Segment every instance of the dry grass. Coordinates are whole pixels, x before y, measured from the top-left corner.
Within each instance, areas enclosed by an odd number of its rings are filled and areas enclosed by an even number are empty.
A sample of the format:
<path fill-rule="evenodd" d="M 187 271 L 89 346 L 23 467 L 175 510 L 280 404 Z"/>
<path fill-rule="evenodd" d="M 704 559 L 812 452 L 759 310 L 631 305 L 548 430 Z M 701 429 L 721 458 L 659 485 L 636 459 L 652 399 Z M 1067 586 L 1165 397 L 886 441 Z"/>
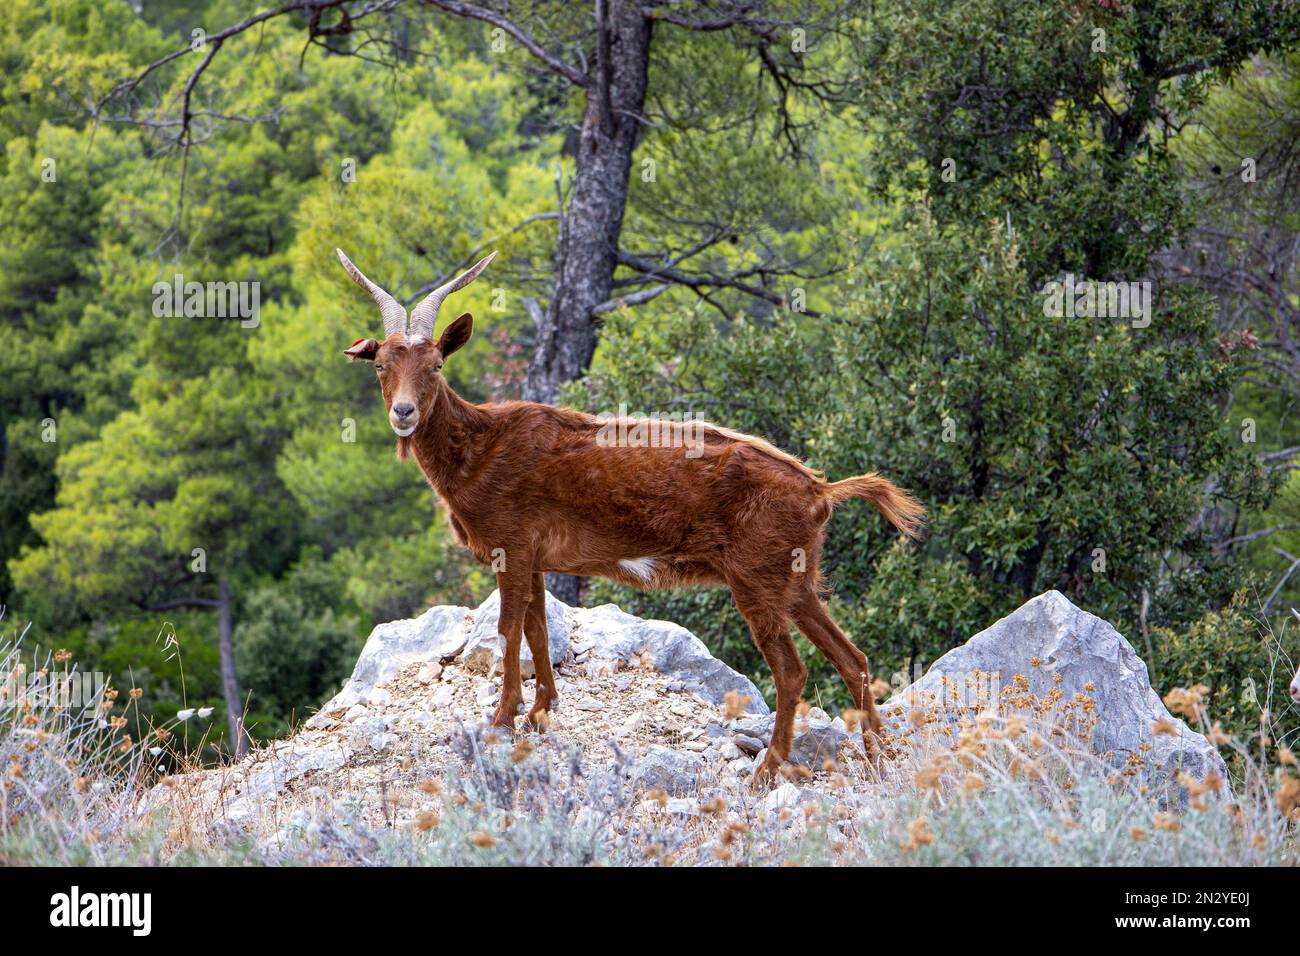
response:
<path fill-rule="evenodd" d="M 80 710 L 10 693 L 0 700 L 0 758 L 5 771 L 0 813 L 0 863 L 132 864 L 759 865 L 1293 865 L 1299 862 L 1300 778 L 1291 752 L 1255 740 L 1250 748 L 1216 730 L 1195 686 L 1169 694 L 1166 702 L 1235 756 L 1233 781 L 1184 779 L 1153 792 L 1139 760 L 1117 766 L 1092 752 L 1087 741 L 1096 717 L 1086 693 L 1069 700 L 1033 696 L 1013 679 L 998 698 L 967 707 L 931 700 L 907 713 L 906 730 L 889 741 L 892 759 L 872 768 L 853 747 L 814 771 L 795 771 L 779 787 L 753 791 L 735 765 L 713 763 L 694 791 L 677 795 L 633 789 L 627 773 L 655 715 L 627 731 L 609 724 L 615 716 L 580 713 L 572 726 L 510 740 L 487 735 L 476 720 L 453 721 L 453 730 L 421 752 L 383 748 L 369 761 L 311 770 L 260 800 L 247 801 L 251 767 L 275 768 L 295 742 L 277 742 L 242 764 L 158 778 L 151 748 L 174 748 L 174 728 L 140 728 L 129 691 Z M 658 694 L 682 719 L 660 742 L 683 743 L 704 710 L 723 723 L 738 712 L 735 700 L 714 709 L 687 695 Z M 652 671 L 604 675 L 616 692 L 640 699 L 658 690 Z M 20 638 L 0 647 L 4 675 L 19 667 Z M 476 685 L 465 680 L 455 690 L 477 705 Z M 1261 714 L 1265 742 L 1275 733 L 1271 716 Z M 332 733 L 327 713 L 314 732 Z M 45 662 L 53 669 L 71 667 L 67 660 Z"/>

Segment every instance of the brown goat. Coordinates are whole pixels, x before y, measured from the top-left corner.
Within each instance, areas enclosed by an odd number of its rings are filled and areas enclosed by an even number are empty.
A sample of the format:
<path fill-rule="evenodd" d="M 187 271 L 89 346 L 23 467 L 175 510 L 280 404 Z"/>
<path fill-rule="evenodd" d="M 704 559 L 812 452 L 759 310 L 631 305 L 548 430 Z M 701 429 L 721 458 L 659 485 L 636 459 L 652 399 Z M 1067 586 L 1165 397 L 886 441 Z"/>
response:
<path fill-rule="evenodd" d="M 704 423 L 614 422 L 573 410 L 529 402 L 476 405 L 459 398 L 440 373 L 445 359 L 470 340 L 472 315 L 463 313 L 433 341 L 433 325 L 441 300 L 474 279 L 492 255 L 415 306 L 408 332 L 403 308 L 337 252 L 351 276 L 377 299 L 384 317 L 386 339 L 358 339 L 345 354 L 374 363 L 401 460 L 412 455 L 444 504 L 456 539 L 496 571 L 500 595 L 499 629 L 505 643 L 503 690 L 492 724 L 512 731 L 521 702 L 520 639 L 528 640 L 537 675 L 536 697 L 526 719 L 535 726 L 557 699 L 549 660 L 543 572 L 603 577 L 638 588 L 726 584 L 774 676 L 777 704 L 774 735 L 755 780 L 777 773 L 791 751 L 794 715 L 808 676 L 789 632 L 790 621 L 835 665 L 864 719 L 862 728 L 869 755 L 883 726 L 874 703 L 867 658 L 833 623 L 822 600 L 818 560 L 832 507 L 854 496 L 872 502 L 901 532 L 916 537 L 924 506 L 880 476 L 869 474 L 834 482 L 763 440 Z"/>

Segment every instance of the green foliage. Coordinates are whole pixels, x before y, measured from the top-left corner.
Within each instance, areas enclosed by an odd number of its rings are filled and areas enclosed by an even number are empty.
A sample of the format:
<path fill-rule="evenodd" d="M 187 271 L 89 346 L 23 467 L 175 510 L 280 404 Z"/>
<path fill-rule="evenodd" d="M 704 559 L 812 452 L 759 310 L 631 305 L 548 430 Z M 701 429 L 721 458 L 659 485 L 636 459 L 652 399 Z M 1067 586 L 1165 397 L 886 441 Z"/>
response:
<path fill-rule="evenodd" d="M 343 549 L 334 556 L 334 564 L 348 570 L 347 597 L 364 610 L 369 620 L 376 622 L 413 617 L 429 606 L 439 604 L 476 604 L 486 597 L 496 585 L 493 575 L 451 542 L 449 533 L 441 522 L 431 515 L 425 517 L 426 528 L 404 536 L 369 540 L 354 548 Z"/>
<path fill-rule="evenodd" d="M 1293 523 L 1297 479 L 1278 495 L 1233 424 L 1251 413 L 1268 449 L 1292 444 L 1292 407 L 1215 345 L 1215 304 L 1194 286 L 1157 288 L 1150 326 L 1043 316 L 1041 283 L 1060 274 L 1137 280 L 1194 218 L 1185 188 L 1196 150 L 1184 151 L 1177 130 L 1186 116 L 1240 116 L 1240 143 L 1277 143 L 1296 115 L 1292 87 L 1241 75 L 1244 63 L 1295 43 L 1296 11 L 1266 0 L 1243 5 L 1146 0 L 1118 9 L 1071 1 L 887 0 L 784 62 L 804 82 L 783 88 L 731 32 L 659 31 L 620 245 L 627 250 L 683 250 L 682 272 L 732 271 L 768 295 L 671 287 L 647 306 L 606 313 L 595 368 L 564 397 L 594 411 L 683 411 L 764 436 L 838 477 L 876 469 L 913 488 L 933 509 L 928 541 L 908 546 L 863 502 L 848 503 L 833 519 L 824 557 L 834 616 L 896 683 L 1038 590 L 1056 586 L 1140 640 L 1145 626 L 1158 680 L 1208 682 L 1226 710 L 1257 662 L 1235 598 L 1252 571 L 1277 573 L 1276 558 L 1222 553 L 1202 507 Z M 476 336 L 447 372 L 472 400 L 513 397 L 534 336 L 524 299 L 549 295 L 557 173 L 569 169 L 579 93 L 529 70 L 526 50 L 493 51 L 483 25 L 432 14 L 391 18 L 392 40 L 432 52 L 389 70 L 359 55 L 362 33 L 331 36 L 303 53 L 304 17 L 280 17 L 224 43 L 195 96 L 197 145 L 185 163 L 162 129 L 91 120 L 92 105 L 119 81 L 187 41 L 194 24 L 228 24 L 248 14 L 235 0 L 193 0 L 138 14 L 125 2 L 15 0 L 0 25 L 0 503 L 0 597 L 95 669 L 134 674 L 148 715 L 218 702 L 213 597 L 220 579 L 233 588 L 236 653 L 257 734 L 273 735 L 335 688 L 371 625 L 438 603 L 474 604 L 493 583 L 452 541 L 415 466 L 396 462 L 371 371 L 343 360 L 339 350 L 376 326 L 372 305 L 337 269 L 335 245 L 403 300 L 489 244 L 500 252 L 492 277 L 461 292 L 456 305 L 475 314 Z M 645 595 L 594 582 L 592 596 L 686 624 L 770 694 L 768 673 L 723 591 Z M 153 315 L 150 288 L 180 272 L 188 279 L 259 282 L 259 325 Z M 195 65 L 191 55 L 152 72 L 135 94 L 141 103 L 177 101 Z M 1244 106 L 1219 81 L 1261 82 L 1284 120 Z M 818 699 L 844 701 L 829 666 L 801 640 Z M 187 668 L 187 692 L 154 640 L 174 626 Z M 623 266 L 619 289 L 647 289 Z M 813 102 L 812 90 L 834 91 L 832 108 Z"/>
<path fill-rule="evenodd" d="M 845 306 L 856 317 L 834 326 L 835 357 L 857 356 L 883 372 L 871 385 L 840 367 L 841 401 L 828 406 L 816 430 L 833 473 L 880 467 L 913 487 L 932 508 L 929 554 L 945 550 L 1016 602 L 1049 587 L 1061 588 L 1122 626 L 1133 623 L 1132 610 L 1143 589 L 1179 598 L 1158 613 L 1181 620 L 1214 595 L 1214 560 L 1190 525 L 1199 508 L 1202 484 L 1213 474 L 1223 497 L 1257 507 L 1270 490 L 1262 469 L 1224 421 L 1224 406 L 1236 372 L 1215 348 L 1215 330 L 1207 301 L 1178 288 L 1156 297 L 1149 328 L 1136 328 L 1119 319 L 1048 318 L 1020 263 L 1017 246 L 996 225 L 988 231 L 942 230 L 922 213 L 898 259 L 863 269 L 873 282 L 852 287 Z M 1165 569 L 1170 548 L 1186 557 L 1172 574 Z"/>
<path fill-rule="evenodd" d="M 236 631 L 235 642 L 242 678 L 254 704 L 247 720 L 259 736 L 282 736 L 287 729 L 332 695 L 351 672 L 361 647 L 356 620 L 338 620 L 332 607 L 318 612 L 293 591 L 292 584 L 259 588 L 246 601 L 248 609 Z"/>
<path fill-rule="evenodd" d="M 1251 609 L 1251 597 L 1243 588 L 1222 609 L 1211 611 L 1181 630 L 1161 627 L 1153 629 L 1150 643 L 1153 648 L 1148 665 L 1156 685 L 1167 688 L 1206 685 L 1205 703 L 1207 716 L 1243 741 L 1257 743 L 1261 728 L 1261 711 L 1279 712 L 1287 706 L 1288 685 L 1295 672 L 1267 626 L 1262 624 Z"/>
<path fill-rule="evenodd" d="M 1277 529 L 1242 542 L 1261 584 L 1260 600 L 1269 601 L 1274 628 L 1280 631 L 1292 622 L 1288 608 L 1300 605 L 1300 576 L 1291 569 L 1300 550 L 1300 474 L 1285 449 L 1297 447 L 1296 415 L 1300 401 L 1300 357 L 1290 345 L 1300 290 L 1295 254 L 1300 228 L 1300 206 L 1294 184 L 1300 169 L 1294 147 L 1300 136 L 1300 57 L 1293 53 L 1251 65 L 1223 86 L 1211 91 L 1195 119 L 1170 148 L 1185 188 L 1198 213 L 1198 229 L 1174 267 L 1192 281 L 1208 284 L 1219 299 L 1223 341 L 1243 368 L 1242 383 L 1235 396 L 1232 416 L 1243 428 L 1252 425 L 1259 451 L 1276 457 L 1275 465 L 1287 467 L 1290 477 L 1267 510 L 1256 516 L 1244 516 L 1243 530 Z"/>
<path fill-rule="evenodd" d="M 1133 634 L 1144 590 L 1151 596 L 1151 622 L 1180 628 L 1230 598 L 1233 574 L 1190 526 L 1200 507 L 1202 486 L 1213 477 L 1222 497 L 1256 508 L 1270 491 L 1261 468 L 1224 420 L 1223 405 L 1236 373 L 1216 347 L 1212 315 L 1205 302 L 1179 289 L 1154 305 L 1151 327 L 1139 330 L 1117 320 L 1048 318 L 1020 263 L 1017 246 L 999 228 L 942 230 L 923 207 L 907 224 L 901 249 L 874 251 L 853 273 L 837 296 L 836 314 L 824 327 L 786 325 L 781 333 L 741 322 L 723 330 L 696 319 L 669 322 L 659 338 L 611 322 L 594 384 L 596 406 L 708 408 L 709 396 L 745 396 L 746 402 L 728 401 L 728 425 L 772 436 L 836 478 L 877 469 L 911 488 L 932 508 L 928 539 L 920 549 L 899 543 L 881 517 L 863 506 L 845 505 L 832 521 L 823 563 L 850 633 L 873 654 L 876 671 L 912 673 L 1035 593 L 1054 587 Z M 729 627 L 718 641 L 717 605 L 627 594 L 630 606 L 687 623 L 734 661 L 749 664 L 753 656 L 736 652 L 742 638 Z"/>
<path fill-rule="evenodd" d="M 1019 230 L 1029 277 L 1035 281 L 1065 269 L 1094 278 L 1146 274 L 1149 256 L 1178 236 L 1189 220 L 1167 160 L 1172 125 L 1201 105 L 1216 80 L 1235 73 L 1256 54 L 1275 52 L 1300 36 L 1300 11 L 1284 0 L 1264 0 L 1246 5 L 1178 0 L 1146 0 L 1119 8 L 1061 0 L 1024 4 L 992 0 L 895 0 L 875 6 L 866 40 L 861 46 L 863 119 L 877 134 L 874 166 L 884 182 L 934 194 L 941 216 L 975 221 L 994 210 Z"/>
<path fill-rule="evenodd" d="M 901 0 L 875 6 L 860 55 L 860 115 L 880 196 L 921 200 L 830 294 L 832 321 L 819 330 L 788 321 L 756 331 L 739 322 L 726 333 L 673 319 L 652 332 L 607 334 L 593 381 L 594 406 L 675 407 L 708 412 L 708 396 L 724 397 L 730 425 L 766 435 L 838 477 L 877 469 L 911 487 L 932 507 L 929 539 L 919 551 L 890 544 L 880 517 L 847 509 L 832 522 L 824 563 L 844 600 L 838 614 L 883 672 L 911 672 L 1036 592 L 1053 586 L 1135 635 L 1143 610 L 1167 643 L 1228 602 L 1247 572 L 1239 556 L 1216 549 L 1202 516 L 1208 486 L 1213 508 L 1258 514 L 1278 488 L 1227 417 L 1244 369 L 1218 347 L 1213 299 L 1191 287 L 1157 287 L 1146 327 L 1109 319 L 1055 319 L 1045 316 L 1043 282 L 1069 270 L 1079 277 L 1134 280 L 1150 275 L 1151 259 L 1192 221 L 1163 119 L 1202 107 L 1216 77 L 1232 76 L 1255 52 L 1274 52 L 1297 37 L 1295 8 L 1265 3 L 1251 14 L 1153 1 L 1115 12 L 1098 5 Z M 719 629 L 714 602 L 689 619 L 732 660 L 749 662 L 731 628 Z M 683 601 L 627 595 L 625 599 L 652 612 L 688 610 Z M 1188 667 L 1212 667 L 1204 655 Z"/>

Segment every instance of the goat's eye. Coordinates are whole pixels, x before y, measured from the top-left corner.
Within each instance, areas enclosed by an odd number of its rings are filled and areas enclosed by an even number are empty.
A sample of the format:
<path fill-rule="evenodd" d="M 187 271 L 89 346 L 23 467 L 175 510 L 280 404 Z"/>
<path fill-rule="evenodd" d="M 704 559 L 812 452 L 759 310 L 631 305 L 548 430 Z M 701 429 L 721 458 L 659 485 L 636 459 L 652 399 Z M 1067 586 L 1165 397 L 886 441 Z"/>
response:
<path fill-rule="evenodd" d="M 377 372 L 380 372 L 384 370 L 384 364 L 376 363 L 374 367 Z"/>

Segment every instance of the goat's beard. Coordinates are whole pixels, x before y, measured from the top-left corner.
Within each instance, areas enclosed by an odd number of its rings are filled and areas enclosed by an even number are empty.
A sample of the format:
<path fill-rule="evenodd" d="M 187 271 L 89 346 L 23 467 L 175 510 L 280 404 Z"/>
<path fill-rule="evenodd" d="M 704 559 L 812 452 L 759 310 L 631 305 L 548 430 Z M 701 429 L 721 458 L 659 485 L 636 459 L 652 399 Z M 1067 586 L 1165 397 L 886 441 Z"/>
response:
<path fill-rule="evenodd" d="M 404 461 L 408 460 L 411 454 L 411 436 L 404 437 L 398 436 L 396 444 L 396 457 L 398 461 Z"/>

